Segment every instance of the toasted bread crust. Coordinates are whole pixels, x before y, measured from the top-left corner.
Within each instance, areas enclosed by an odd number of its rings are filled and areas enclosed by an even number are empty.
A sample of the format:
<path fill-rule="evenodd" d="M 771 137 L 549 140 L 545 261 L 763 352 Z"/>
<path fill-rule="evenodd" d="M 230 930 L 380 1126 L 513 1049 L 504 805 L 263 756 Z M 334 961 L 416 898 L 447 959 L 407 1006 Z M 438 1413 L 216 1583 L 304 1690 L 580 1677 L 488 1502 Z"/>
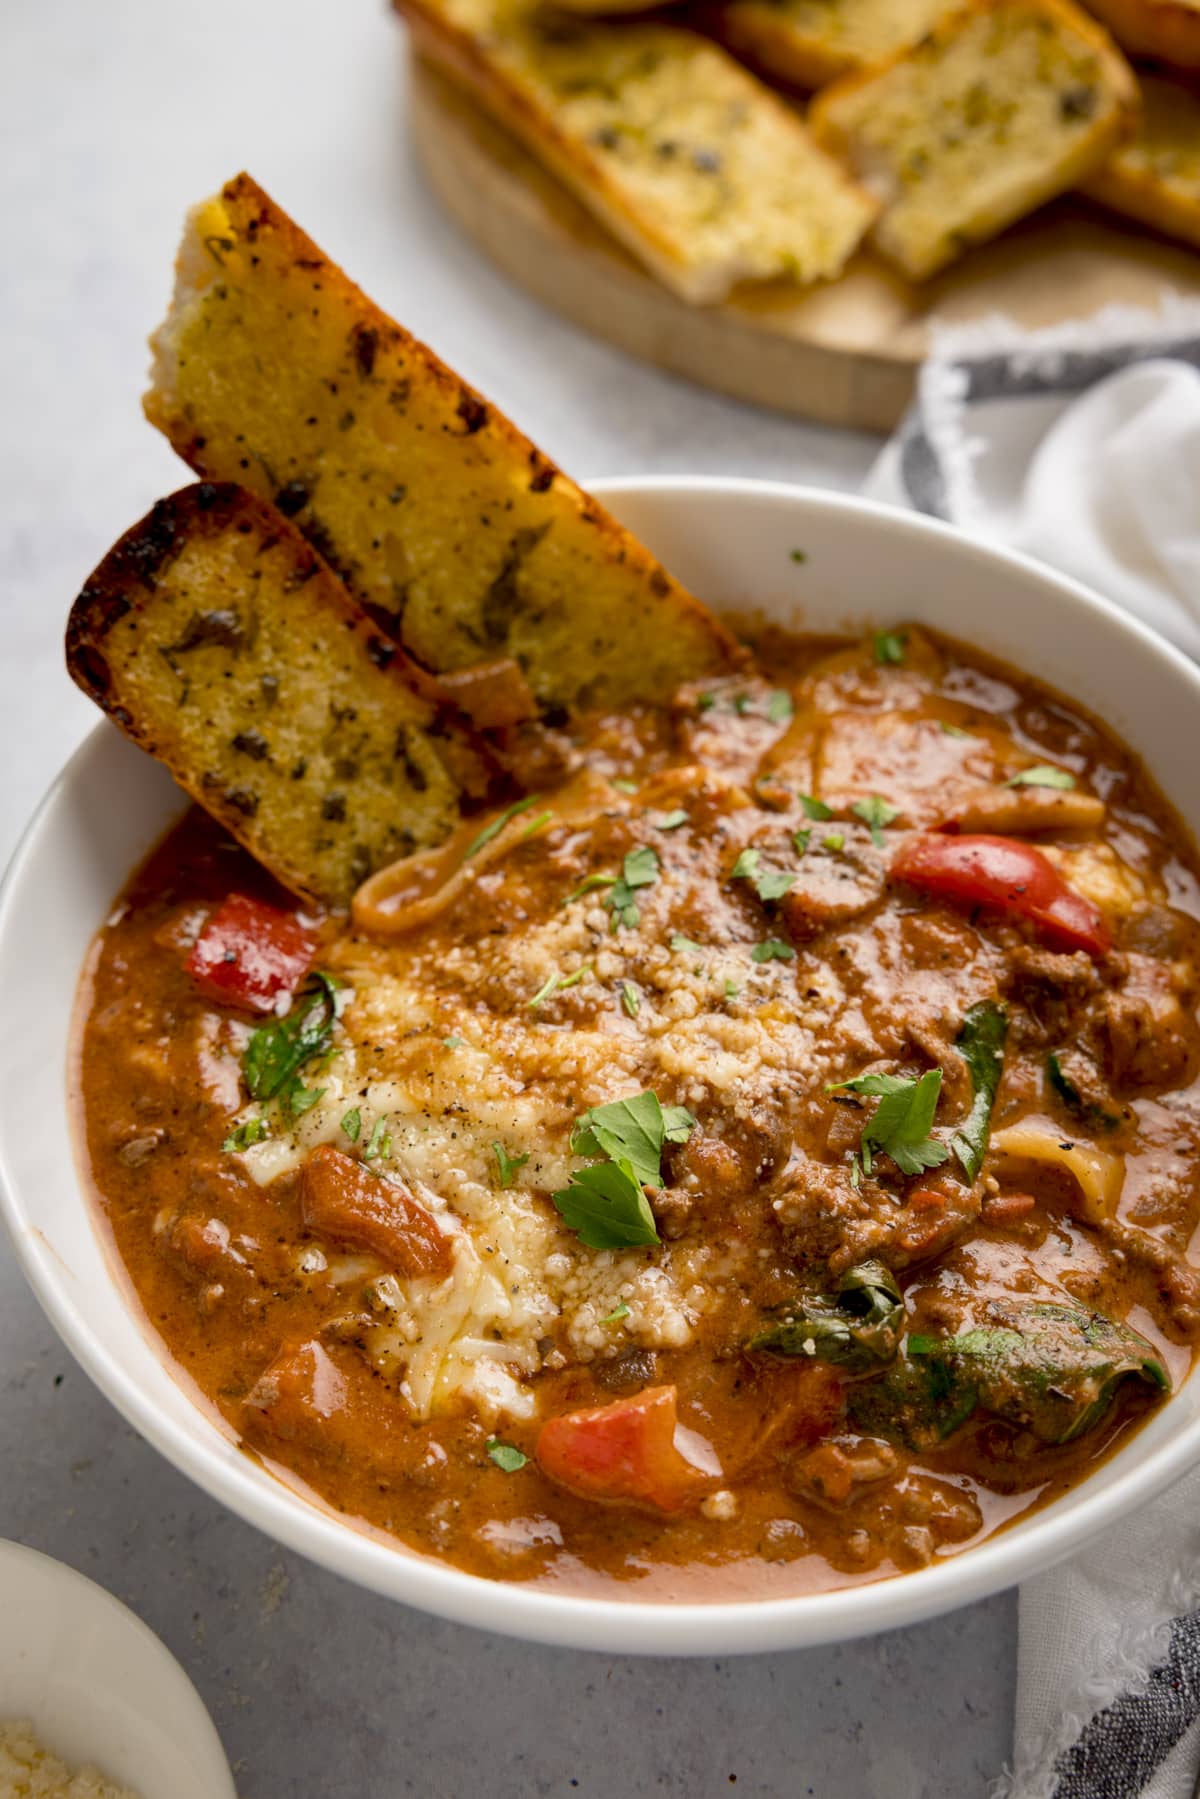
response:
<path fill-rule="evenodd" d="M 1200 7 L 1185 0 L 1088 0 L 1089 9 L 1103 21 L 1121 47 L 1134 55 L 1152 57 L 1182 72 L 1200 72 Z"/>
<path fill-rule="evenodd" d="M 248 175 L 240 175 L 190 217 L 181 249 L 172 311 L 154 338 L 155 362 L 145 412 L 202 477 L 239 481 L 277 504 L 309 538 L 364 606 L 426 667 L 439 673 L 510 655 L 519 662 L 541 706 L 573 709 L 663 698 L 675 684 L 724 665 L 734 650 L 727 632 L 597 502 L 578 488 L 500 413 L 360 292 Z"/>
<path fill-rule="evenodd" d="M 1120 148 L 1082 187 L 1086 195 L 1126 216 L 1200 249 L 1200 95 L 1178 84 L 1143 75 L 1140 81 L 1143 98 L 1143 119 L 1137 137 Z"/>
<path fill-rule="evenodd" d="M 887 57 L 902 55 L 907 47 L 919 40 L 941 15 L 954 9 L 955 0 L 934 0 L 934 4 L 910 12 L 907 26 L 898 22 L 889 42 L 854 48 L 851 34 L 838 34 L 829 21 L 799 22 L 779 0 L 719 0 L 705 17 L 721 42 L 768 79 L 799 90 L 818 89 L 856 71 L 879 65 Z M 828 10 L 853 12 L 853 2 L 839 6 Z"/>
<path fill-rule="evenodd" d="M 1035 163 L 1006 187 L 992 182 L 986 198 L 964 192 L 957 212 L 940 211 L 938 236 L 920 241 L 896 218 L 919 182 L 906 190 L 898 166 L 889 171 L 894 190 L 871 233 L 878 249 L 914 281 L 929 278 L 975 243 L 986 241 L 1017 219 L 1086 179 L 1136 127 L 1139 100 L 1134 75 L 1103 26 L 1080 10 L 1072 0 L 965 0 L 919 43 L 876 66 L 847 76 L 816 94 L 809 111 L 809 123 L 818 140 L 856 165 L 860 160 L 877 166 L 891 147 L 880 142 L 860 143 L 859 105 L 870 99 L 874 112 L 889 87 L 922 64 L 931 64 L 979 22 L 1036 15 L 1048 34 L 1058 33 L 1083 47 L 1095 65 L 1106 104 L 1097 114 L 1084 114 L 1086 126 L 1064 143 L 1049 145 Z M 992 166 L 1006 153 L 998 143 Z M 931 156 L 930 167 L 939 171 L 939 159 Z"/>
<path fill-rule="evenodd" d="M 394 0 L 419 52 L 478 101 L 539 158 L 663 284 L 691 305 L 720 303 L 739 281 L 770 279 L 789 272 L 806 282 L 837 277 L 859 242 L 876 210 L 872 200 L 835 161 L 821 157 L 798 116 L 716 46 L 666 21 L 614 22 L 599 27 L 612 43 L 620 30 L 639 32 L 649 54 L 677 60 L 686 54 L 695 58 L 693 92 L 704 88 L 707 79 L 738 90 L 737 104 L 745 117 L 753 112 L 777 139 L 778 155 L 819 168 L 826 184 L 820 209 L 825 216 L 821 241 L 805 245 L 815 215 L 794 217 L 795 262 L 809 265 L 786 270 L 771 247 L 750 255 L 744 243 L 730 243 L 723 256 L 697 257 L 684 222 L 633 190 L 622 165 L 568 128 L 556 107 L 506 67 L 488 32 L 465 29 L 441 0 Z M 741 210 L 754 201 L 742 195 Z"/>
<path fill-rule="evenodd" d="M 135 743 L 166 764 L 177 781 L 291 891 L 325 905 L 346 906 L 358 881 L 396 856 L 440 842 L 458 822 L 462 779 L 482 776 L 478 748 L 440 701 L 436 689 L 352 601 L 312 547 L 274 508 L 236 485 L 201 483 L 162 500 L 107 553 L 75 600 L 66 629 L 66 662 L 71 677 Z"/>

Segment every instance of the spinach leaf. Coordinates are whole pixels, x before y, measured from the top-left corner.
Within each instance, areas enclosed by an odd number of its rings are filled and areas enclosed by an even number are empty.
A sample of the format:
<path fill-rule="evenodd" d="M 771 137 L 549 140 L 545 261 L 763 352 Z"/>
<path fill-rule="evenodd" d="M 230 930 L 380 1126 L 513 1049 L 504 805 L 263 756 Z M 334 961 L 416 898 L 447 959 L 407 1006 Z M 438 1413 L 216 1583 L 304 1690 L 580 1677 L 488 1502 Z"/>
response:
<path fill-rule="evenodd" d="M 1115 1129 L 1121 1122 L 1120 1116 L 1109 1111 L 1097 1104 L 1087 1101 L 1063 1068 L 1060 1052 L 1050 1052 L 1046 1059 L 1047 1078 L 1050 1086 L 1067 1110 L 1082 1121 L 1099 1126 L 1107 1130 Z"/>
<path fill-rule="evenodd" d="M 849 1410 L 858 1428 L 901 1439 L 919 1449 L 942 1439 L 978 1410 L 1025 1428 L 1044 1443 L 1054 1445 L 1072 1442 L 1102 1421 L 1123 1379 L 1134 1377 L 1161 1391 L 1169 1390 L 1171 1380 L 1151 1343 L 1128 1325 L 1078 1306 L 1052 1301 L 1016 1298 L 992 1302 L 987 1323 L 946 1339 L 910 1334 L 903 1355 L 884 1376 L 853 1390 Z"/>
<path fill-rule="evenodd" d="M 980 1405 L 989 1412 L 1024 1426 L 1046 1443 L 1068 1443 L 1092 1428 L 1106 1414 L 1121 1380 L 1132 1375 L 1161 1390 L 1169 1390 L 1169 1377 L 1150 1342 L 1124 1323 L 1075 1305 L 1033 1300 L 1011 1300 L 992 1306 L 996 1325 L 972 1330 L 951 1340 L 954 1359 L 976 1384 Z"/>
<path fill-rule="evenodd" d="M 979 1176 L 988 1145 L 992 1112 L 1002 1070 L 1007 1029 L 1007 1015 L 1003 1006 L 990 1000 L 970 1006 L 955 1044 L 970 1069 L 973 1095 L 971 1108 L 966 1121 L 950 1136 L 951 1147 L 969 1181 L 973 1183 Z"/>
<path fill-rule="evenodd" d="M 836 1299 L 817 1294 L 786 1308 L 775 1323 L 749 1340 L 745 1347 L 751 1351 L 769 1351 L 786 1356 L 808 1356 L 861 1373 L 893 1358 L 899 1345 L 905 1314 L 900 1291 L 889 1269 L 876 1260 L 849 1269 L 839 1283 Z"/>
<path fill-rule="evenodd" d="M 319 971 L 313 976 L 313 984 L 301 995 L 289 1015 L 256 1029 L 247 1043 L 242 1062 L 243 1076 L 252 1098 L 266 1101 L 281 1095 L 285 1104 L 293 1094 L 299 1103 L 291 1110 L 303 1111 L 306 1092 L 298 1081 L 299 1070 L 312 1058 L 329 1049 L 338 1012 L 337 994 L 343 983 L 335 977 Z"/>
<path fill-rule="evenodd" d="M 952 1363 L 936 1357 L 919 1357 L 911 1353 L 913 1338 L 909 1339 L 909 1353 L 901 1354 L 883 1374 L 852 1386 L 848 1396 L 848 1414 L 853 1427 L 863 1433 L 900 1442 L 916 1450 L 930 1449 L 963 1425 L 976 1409 L 977 1395 L 969 1383 L 960 1380 Z"/>

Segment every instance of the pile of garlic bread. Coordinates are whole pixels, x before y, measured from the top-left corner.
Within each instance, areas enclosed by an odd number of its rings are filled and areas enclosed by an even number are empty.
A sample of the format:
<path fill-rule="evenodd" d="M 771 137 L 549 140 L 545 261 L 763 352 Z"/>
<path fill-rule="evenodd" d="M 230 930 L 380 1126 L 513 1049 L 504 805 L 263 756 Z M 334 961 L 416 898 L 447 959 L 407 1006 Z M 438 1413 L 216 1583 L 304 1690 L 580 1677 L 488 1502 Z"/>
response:
<path fill-rule="evenodd" d="M 1193 244 L 1200 240 L 1200 86 L 1200 0 L 837 0 L 690 0 L 656 7 L 645 0 L 396 0 L 417 51 L 522 142 L 657 279 L 690 305 L 718 304 L 745 284 L 829 282 L 867 245 L 911 282 L 921 282 L 1051 199 L 1075 189 L 1113 211 Z"/>

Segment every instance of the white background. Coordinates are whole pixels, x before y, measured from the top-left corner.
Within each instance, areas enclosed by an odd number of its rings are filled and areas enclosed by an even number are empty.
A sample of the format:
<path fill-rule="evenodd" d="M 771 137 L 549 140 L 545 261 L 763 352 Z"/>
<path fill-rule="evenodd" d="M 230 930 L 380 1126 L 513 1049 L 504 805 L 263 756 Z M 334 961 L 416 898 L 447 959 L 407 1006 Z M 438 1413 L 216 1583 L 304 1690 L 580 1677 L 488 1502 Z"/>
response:
<path fill-rule="evenodd" d="M 379 0 L 0 0 L 0 865 L 46 785 L 94 716 L 62 672 L 61 635 L 70 600 L 113 539 L 188 473 L 140 416 L 147 335 L 164 308 L 183 210 L 245 166 L 384 307 L 430 343 L 575 476 L 702 471 L 857 486 L 877 444 L 753 412 L 655 374 L 559 323 L 486 269 L 425 192 L 406 142 L 403 35 Z M 1013 1614 L 1009 1599 L 867 1645 L 732 1664 L 645 1664 L 531 1650 L 430 1621 L 363 1596 L 285 1555 L 201 1497 L 136 1440 L 68 1362 L 0 1245 L 0 1530 L 72 1561 L 128 1599 L 169 1640 L 212 1704 L 248 1799 L 557 1794 L 808 1795 L 839 1799 L 972 1799 L 1008 1751 Z M 0 1029 L 20 1031 L 0 995 Z"/>

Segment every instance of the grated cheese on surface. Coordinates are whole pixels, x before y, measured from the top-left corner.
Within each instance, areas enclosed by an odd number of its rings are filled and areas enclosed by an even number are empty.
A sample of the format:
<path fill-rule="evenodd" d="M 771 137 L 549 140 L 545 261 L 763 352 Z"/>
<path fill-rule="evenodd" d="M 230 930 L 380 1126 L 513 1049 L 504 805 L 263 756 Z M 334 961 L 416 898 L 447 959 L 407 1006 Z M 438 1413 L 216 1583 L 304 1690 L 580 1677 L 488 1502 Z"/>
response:
<path fill-rule="evenodd" d="M 92 1766 L 73 1771 L 46 1748 L 27 1721 L 0 1722 L 0 1796 L 4 1799 L 139 1799 L 134 1791 L 109 1781 Z"/>
<path fill-rule="evenodd" d="M 623 1348 L 676 1349 L 688 1346 L 697 1322 L 738 1279 L 737 1244 L 663 1243 L 652 1252 L 590 1250 L 566 1227 L 549 1199 L 581 1164 L 569 1146 L 572 1126 L 586 1108 L 649 1088 L 704 1117 L 737 1117 L 772 1099 L 781 1085 L 812 1085 L 840 1053 L 828 1027 L 838 984 L 826 973 L 800 986 L 789 964 L 751 962 L 748 943 L 714 941 L 676 951 L 669 946 L 692 899 L 686 857 L 674 873 L 665 856 L 659 879 L 638 891 L 639 926 L 612 933 L 610 912 L 600 903 L 550 904 L 522 930 L 431 947 L 425 937 L 388 942 L 349 936 L 336 946 L 331 965 L 354 989 L 339 1024 L 336 1054 L 318 1077 L 324 1096 L 301 1119 L 244 1152 L 243 1164 L 263 1185 L 298 1167 L 316 1143 L 350 1145 L 341 1123 L 350 1108 L 358 1113 L 357 1151 L 375 1142 L 375 1172 L 400 1179 L 454 1238 L 454 1269 L 445 1279 L 374 1283 L 375 1321 L 363 1332 L 366 1351 L 380 1371 L 400 1374 L 413 1413 L 425 1417 L 458 1395 L 470 1396 L 484 1414 L 528 1415 L 530 1378 L 544 1366 L 609 1356 Z M 588 982 L 530 1005 L 550 975 L 590 967 Z M 507 1190 L 500 1187 L 496 1142 L 511 1156 L 528 1155 Z M 623 1011 L 620 983 L 636 981 L 642 996 L 636 1023 Z"/>

